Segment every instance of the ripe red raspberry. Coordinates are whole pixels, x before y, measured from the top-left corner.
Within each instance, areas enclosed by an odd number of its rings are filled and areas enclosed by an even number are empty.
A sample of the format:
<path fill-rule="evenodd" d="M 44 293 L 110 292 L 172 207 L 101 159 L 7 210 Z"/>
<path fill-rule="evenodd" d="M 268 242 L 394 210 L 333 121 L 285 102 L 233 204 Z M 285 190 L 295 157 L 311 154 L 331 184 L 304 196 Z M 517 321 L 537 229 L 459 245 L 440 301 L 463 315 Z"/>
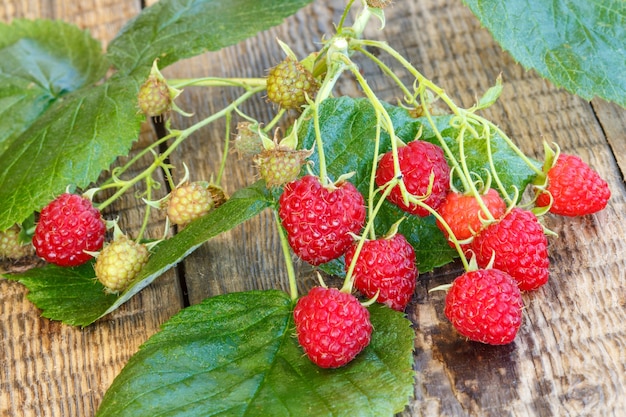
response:
<path fill-rule="evenodd" d="M 365 219 L 365 212 L 364 199 L 354 185 L 346 181 L 327 188 L 322 185 L 317 177 L 310 175 L 306 175 L 286 185 L 284 190 L 279 200 L 279 214 L 282 224 L 286 231 L 290 246 L 301 259 L 313 265 L 318 265 L 337 258 L 344 254 L 354 239 L 349 233 L 358 233 L 363 226 Z"/>
<path fill-rule="evenodd" d="M 605 207 L 611 195 L 608 185 L 604 179 L 578 156 L 566 154 L 560 154 L 555 165 L 547 172 L 547 185 L 546 190 L 538 195 L 536 202 L 537 206 L 544 207 L 550 205 L 550 197 L 548 193 L 552 194 L 553 203 L 549 211 L 555 214 L 567 216 L 576 216 L 596 213 Z"/>
<path fill-rule="evenodd" d="M 306 97 L 313 99 L 319 88 L 319 84 L 312 74 L 301 64 L 293 58 L 288 57 L 270 70 L 267 79 L 267 93 L 269 100 L 279 105 L 285 109 L 299 109 L 306 104 Z"/>
<path fill-rule="evenodd" d="M 456 239 L 460 241 L 467 240 L 479 232 L 483 227 L 481 220 L 487 220 L 487 217 L 480 206 L 476 198 L 470 194 L 462 194 L 451 190 L 447 195 L 444 201 L 437 211 L 451 229 Z M 482 200 L 494 219 L 498 219 L 503 216 L 506 210 L 506 204 L 496 190 L 490 188 L 487 192 L 480 196 Z M 441 222 L 437 220 L 436 224 L 446 237 L 448 237 L 448 233 Z M 454 246 L 451 241 L 451 246 Z"/>
<path fill-rule="evenodd" d="M 62 266 L 76 266 L 86 262 L 93 257 L 84 251 L 94 252 L 100 250 L 104 241 L 106 230 L 106 226 L 100 212 L 94 207 L 89 199 L 78 195 L 66 193 L 58 197 L 42 209 L 33 239 L 33 244 L 36 250 L 37 255 L 49 262 Z"/>
<path fill-rule="evenodd" d="M 434 177 L 431 193 L 423 202 L 435 210 L 442 204 L 449 189 L 450 169 L 441 148 L 426 141 L 416 140 L 398 149 L 399 164 L 405 186 L 408 192 L 419 198 L 426 195 L 429 188 L 431 173 Z M 375 181 L 378 186 L 383 186 L 394 178 L 394 168 L 392 151 L 383 155 L 378 164 Z M 400 188 L 396 186 L 388 196 L 388 200 L 409 213 L 424 217 L 429 215 L 428 211 L 416 204 L 405 205 Z"/>
<path fill-rule="evenodd" d="M 415 287 L 418 274 L 414 249 L 403 235 L 397 233 L 390 237 L 365 241 L 358 256 L 353 273 L 354 281 L 354 287 L 367 297 L 372 298 L 378 293 L 377 301 L 386 304 L 391 308 L 398 311 L 403 311 L 412 297 Z M 345 267 L 347 272 L 354 257 L 358 242 L 354 242 L 347 250 L 345 256 Z"/>
<path fill-rule="evenodd" d="M 108 292 L 113 293 L 117 293 L 125 289 L 139 272 L 148 260 L 149 253 L 145 245 L 137 243 L 123 235 L 121 235 L 112 242 L 104 247 L 98 256 L 94 267 L 97 279 L 102 283 Z"/>
<path fill-rule="evenodd" d="M 370 343 L 372 330 L 369 312 L 353 295 L 342 292 L 335 288 L 313 287 L 308 294 L 298 300 L 293 313 L 298 340 L 304 351 L 311 361 L 322 368 L 336 368 L 345 365 L 352 360 Z"/>
<path fill-rule="evenodd" d="M 502 345 L 510 343 L 514 340 L 521 324 L 523 303 L 520 291 L 514 279 L 504 272 L 496 269 L 483 269 L 468 272 L 455 279 L 446 296 L 444 312 L 457 331 L 471 340 L 493 345 Z"/>
<path fill-rule="evenodd" d="M 184 226 L 194 220 L 207 214 L 214 206 L 214 202 L 211 193 L 207 187 L 201 183 L 196 182 L 187 183 L 176 188 L 171 192 L 167 202 L 167 215 L 172 224 Z"/>
<path fill-rule="evenodd" d="M 477 262 L 480 267 L 486 267 L 495 253 L 493 268 L 502 270 L 512 276 L 518 283 L 521 290 L 528 291 L 536 289 L 545 284 L 549 277 L 549 261 L 547 249 L 547 239 L 542 226 L 535 215 L 530 211 L 518 208 L 514 208 L 499 221 L 490 225 L 477 235 L 471 243 L 471 249 L 475 253 Z"/>

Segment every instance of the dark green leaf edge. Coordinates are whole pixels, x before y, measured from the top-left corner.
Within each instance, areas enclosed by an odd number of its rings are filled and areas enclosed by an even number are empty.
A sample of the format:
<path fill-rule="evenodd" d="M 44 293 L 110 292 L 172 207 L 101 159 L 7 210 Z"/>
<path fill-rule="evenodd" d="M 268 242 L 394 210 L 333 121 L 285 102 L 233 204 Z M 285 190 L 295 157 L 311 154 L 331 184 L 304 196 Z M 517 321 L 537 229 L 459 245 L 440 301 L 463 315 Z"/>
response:
<path fill-rule="evenodd" d="M 153 249 L 148 262 L 139 274 L 125 291 L 118 295 L 107 294 L 102 285 L 96 280 L 92 263 L 73 268 L 64 268 L 53 265 L 48 265 L 17 274 L 5 274 L 6 279 L 19 281 L 29 289 L 28 299 L 42 310 L 42 316 L 54 320 L 59 320 L 66 324 L 85 327 L 115 310 L 151 283 L 169 269 L 173 267 L 209 239 L 238 225 L 255 216 L 274 203 L 261 182 L 237 191 L 225 204 L 192 223 L 176 235 L 162 242 Z"/>
<path fill-rule="evenodd" d="M 330 370 L 317 368 L 304 356 L 295 338 L 292 317 L 292 302 L 285 293 L 276 290 L 226 294 L 206 299 L 201 303 L 181 311 L 162 326 L 162 330 L 149 339 L 129 361 L 105 395 L 97 416 L 136 416 L 197 414 L 202 410 L 203 415 L 217 415 L 226 411 L 233 416 L 265 416 L 310 415 L 310 409 L 315 409 L 316 416 L 389 416 L 402 411 L 413 394 L 414 375 L 412 350 L 415 334 L 408 319 L 402 314 L 380 305 L 369 306 L 374 331 L 371 344 L 351 363 L 342 368 Z"/>

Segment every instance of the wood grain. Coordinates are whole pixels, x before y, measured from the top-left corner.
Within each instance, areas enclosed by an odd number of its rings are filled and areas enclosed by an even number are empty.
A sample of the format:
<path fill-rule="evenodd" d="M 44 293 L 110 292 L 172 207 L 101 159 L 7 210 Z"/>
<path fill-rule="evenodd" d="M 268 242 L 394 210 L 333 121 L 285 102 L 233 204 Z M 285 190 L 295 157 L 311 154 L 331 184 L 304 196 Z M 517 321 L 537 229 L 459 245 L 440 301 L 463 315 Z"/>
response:
<path fill-rule="evenodd" d="M 383 33 L 373 26 L 366 31 L 368 37 L 387 41 L 463 106 L 469 107 L 502 73 L 505 87 L 500 101 L 484 113 L 514 139 L 526 153 L 542 158 L 542 141 L 557 142 L 564 151 L 579 154 L 607 179 L 614 195 L 606 210 L 596 215 L 573 219 L 545 216 L 545 225 L 560 235 L 550 243 L 551 281 L 536 292 L 525 294 L 524 324 L 515 343 L 500 348 L 465 341 L 455 333 L 443 314 L 443 294 L 427 290 L 450 281 L 462 271 L 458 263 L 421 275 L 414 298 L 406 312 L 415 326 L 415 397 L 401 416 L 621 416 L 626 406 L 626 293 L 624 285 L 626 267 L 624 161 L 626 110 L 597 99 L 590 103 L 557 88 L 513 62 L 459 0 L 397 1 L 387 12 L 387 25 Z M 110 383 L 137 348 L 186 302 L 194 304 L 209 296 L 234 291 L 287 287 L 285 270 L 272 212 L 268 212 L 206 243 L 176 269 L 165 275 L 113 314 L 85 329 L 76 329 L 40 318 L 21 285 L 0 280 L 0 362 L 0 416 L 92 416 Z M 254 77 L 262 75 L 283 56 L 275 38 L 288 42 L 300 58 L 317 49 L 325 34 L 330 34 L 344 7 L 341 0 L 318 0 L 289 19 L 285 23 L 233 47 L 181 62 L 163 70 L 171 78 L 214 76 Z M 6 21 L 18 17 L 61 18 L 88 29 L 106 45 L 125 21 L 140 10 L 140 1 L 98 0 L 80 2 L 30 1 L 0 2 L 0 16 Z M 196 179 L 208 180 L 216 174 L 224 149 L 224 121 L 219 121 L 190 138 L 171 158 L 180 177 L 184 161 Z M 219 109 L 238 96 L 235 90 L 187 88 L 177 103 L 195 114 L 189 120 L 174 116 L 173 126 L 185 127 Z M 228 169 L 222 184 L 229 193 L 256 180 L 253 164 L 228 153 Z M 373 64 L 359 59 L 364 75 L 382 99 L 394 102 L 399 93 Z M 131 196 L 110 209 L 108 217 L 120 213 L 120 222 L 136 233 L 143 211 Z M 260 120 L 269 121 L 275 112 L 260 95 L 241 108 Z M 297 261 L 301 291 L 314 283 L 314 270 Z M 361 94 L 349 76 L 338 88 L 337 94 Z M 154 214 L 149 234 L 155 238 L 162 231 L 163 219 Z M 148 124 L 136 148 L 154 137 Z M 407 82 L 409 77 L 396 66 L 399 75 Z"/>

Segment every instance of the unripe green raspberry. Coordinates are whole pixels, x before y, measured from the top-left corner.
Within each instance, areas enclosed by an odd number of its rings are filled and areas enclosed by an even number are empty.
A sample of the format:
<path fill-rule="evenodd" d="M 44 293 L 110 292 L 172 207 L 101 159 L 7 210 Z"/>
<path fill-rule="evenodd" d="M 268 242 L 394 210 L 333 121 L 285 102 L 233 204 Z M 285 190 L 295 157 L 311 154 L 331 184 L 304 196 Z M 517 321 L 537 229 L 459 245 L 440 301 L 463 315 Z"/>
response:
<path fill-rule="evenodd" d="M 31 245 L 23 244 L 20 238 L 20 229 L 18 225 L 15 225 L 3 232 L 0 232 L 0 259 L 19 259 L 27 256 L 33 253 L 33 248 Z"/>
<path fill-rule="evenodd" d="M 319 88 L 319 84 L 312 74 L 301 64 L 297 61 L 288 57 L 269 71 L 267 79 L 267 93 L 269 100 L 279 105 L 285 109 L 298 109 L 306 103 L 306 97 L 313 99 Z"/>
<path fill-rule="evenodd" d="M 312 153 L 307 150 L 294 150 L 277 148 L 275 149 L 267 149 L 257 155 L 254 159 L 258 166 L 260 175 L 266 182 L 266 186 L 269 188 L 282 185 L 295 180 L 298 176 L 305 161 Z"/>
<path fill-rule="evenodd" d="M 151 117 L 158 116 L 166 112 L 171 109 L 172 101 L 168 85 L 162 78 L 152 75 L 150 75 L 148 79 L 141 86 L 137 97 L 139 106 L 141 110 L 146 116 Z"/>
<path fill-rule="evenodd" d="M 104 247 L 98 256 L 94 267 L 97 278 L 105 288 L 107 292 L 113 293 L 117 293 L 127 288 L 130 283 L 142 269 L 149 257 L 149 253 L 145 245 L 141 244 L 129 239 L 125 236 L 121 235 L 112 242 Z"/>
<path fill-rule="evenodd" d="M 194 220 L 207 214 L 214 206 L 214 201 L 211 193 L 207 187 L 198 182 L 194 182 L 185 184 L 175 189 L 171 192 L 168 200 L 167 213 L 169 219 L 172 224 L 184 226 Z"/>

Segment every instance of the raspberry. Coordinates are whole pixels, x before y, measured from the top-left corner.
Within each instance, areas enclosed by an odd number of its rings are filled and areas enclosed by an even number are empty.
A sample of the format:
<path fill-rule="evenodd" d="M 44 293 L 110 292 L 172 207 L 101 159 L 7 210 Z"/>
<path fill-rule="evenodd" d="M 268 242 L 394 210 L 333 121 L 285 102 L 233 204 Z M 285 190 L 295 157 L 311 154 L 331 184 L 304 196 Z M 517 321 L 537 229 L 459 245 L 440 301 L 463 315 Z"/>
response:
<path fill-rule="evenodd" d="M 170 87 L 158 68 L 157 63 L 157 59 L 153 63 L 149 76 L 144 83 L 140 86 L 137 97 L 138 104 L 141 110 L 146 116 L 151 117 L 159 116 L 173 108 L 180 111 L 174 104 L 174 99 L 180 94 L 181 90 Z"/>
<path fill-rule="evenodd" d="M 495 252 L 493 268 L 502 270 L 512 276 L 518 283 L 521 290 L 528 291 L 536 289 L 545 284 L 549 277 L 549 261 L 547 249 L 547 239 L 542 226 L 532 212 L 518 208 L 514 208 L 499 221 L 490 225 L 477 235 L 471 243 L 471 249 L 475 254 L 477 263 L 481 267 L 486 267 L 490 262 Z"/>
<path fill-rule="evenodd" d="M 313 287 L 308 294 L 298 300 L 293 313 L 298 340 L 304 351 L 311 361 L 322 368 L 336 368 L 345 365 L 355 358 L 370 343 L 372 330 L 369 312 L 355 297 L 350 294 L 344 293 L 334 288 Z"/>
<path fill-rule="evenodd" d="M 150 75 L 146 81 L 141 85 L 137 96 L 138 104 L 141 110 L 146 116 L 151 117 L 158 116 L 170 110 L 172 105 L 172 100 L 169 88 L 166 82 L 160 77 Z"/>
<path fill-rule="evenodd" d="M 484 226 L 481 220 L 486 220 L 487 217 L 480 206 L 476 198 L 470 194 L 462 194 L 451 190 L 447 195 L 444 201 L 437 211 L 447 224 L 453 233 L 455 238 L 460 241 L 467 240 L 479 232 Z M 506 210 L 506 204 L 495 189 L 490 189 L 480 197 L 494 219 L 498 219 L 503 216 Z M 441 231 L 448 237 L 448 233 L 441 222 L 437 220 L 436 224 Z M 452 242 L 449 242 L 451 246 L 454 246 Z"/>
<path fill-rule="evenodd" d="M 14 225 L 5 231 L 0 233 L 0 259 L 19 259 L 30 255 L 32 251 L 32 246 L 23 244 L 20 238 L 20 233 L 21 229 L 18 225 Z"/>
<path fill-rule="evenodd" d="M 308 157 L 311 155 L 311 151 L 305 150 L 299 150 L 281 149 L 280 147 L 275 149 L 267 149 L 256 155 L 254 159 L 258 166 L 261 177 L 266 181 L 267 187 L 274 187 L 282 185 L 295 180 L 299 174 L 303 165 Z"/>
<path fill-rule="evenodd" d="M 502 345 L 510 343 L 514 340 L 521 324 L 523 303 L 520 291 L 514 279 L 504 272 L 496 269 L 483 269 L 467 272 L 455 279 L 446 296 L 444 313 L 458 332 L 471 340 L 493 345 Z"/>
<path fill-rule="evenodd" d="M 61 266 L 76 266 L 86 262 L 93 257 L 84 251 L 94 252 L 100 250 L 104 242 L 106 226 L 100 212 L 94 207 L 89 199 L 78 195 L 66 193 L 58 197 L 42 209 L 33 239 L 33 244 L 36 250 L 37 255 L 49 262 Z"/>
<path fill-rule="evenodd" d="M 167 215 L 172 224 L 184 226 L 192 221 L 205 215 L 214 207 L 214 202 L 211 193 L 207 187 L 198 182 L 187 183 L 174 189 L 169 195 L 167 207 Z"/>
<path fill-rule="evenodd" d="M 377 301 L 386 304 L 391 308 L 398 311 L 403 311 L 412 297 L 415 287 L 418 274 L 414 249 L 403 235 L 397 233 L 390 237 L 365 241 L 358 256 L 353 273 L 354 281 L 354 287 L 367 297 L 372 298 L 378 293 Z M 358 242 L 354 242 L 345 253 L 345 267 L 347 272 L 353 259 Z"/>
<path fill-rule="evenodd" d="M 449 189 L 450 169 L 447 163 L 442 149 L 434 144 L 420 140 L 416 140 L 398 149 L 399 164 L 405 186 L 408 192 L 419 198 L 428 194 L 431 174 L 433 174 L 434 178 L 430 195 L 422 202 L 436 210 L 442 204 Z M 375 180 L 377 185 L 382 187 L 394 178 L 394 167 L 392 151 L 383 155 L 378 165 Z M 423 217 L 428 216 L 430 212 L 414 203 L 408 205 L 404 203 L 400 187 L 396 185 L 386 199 L 407 212 Z"/>
<path fill-rule="evenodd" d="M 313 99 L 319 88 L 318 82 L 308 70 L 301 64 L 292 58 L 288 57 L 270 70 L 267 79 L 267 93 L 269 100 L 279 105 L 285 109 L 297 109 L 306 104 L 306 97 Z"/>
<path fill-rule="evenodd" d="M 596 213 L 604 208 L 610 198 L 611 193 L 605 180 L 579 157 L 574 155 L 560 154 L 555 164 L 547 173 L 547 186 L 544 192 L 539 194 L 536 201 L 537 206 L 544 207 L 550 205 L 550 194 L 553 200 L 549 211 L 555 214 L 566 216 L 576 216 Z"/>
<path fill-rule="evenodd" d="M 307 175 L 287 184 L 279 200 L 279 214 L 282 224 L 286 231 L 289 244 L 296 254 L 305 261 L 313 265 L 318 265 L 340 257 L 352 243 L 353 239 L 350 233 L 358 233 L 363 226 L 365 219 L 365 212 L 364 199 L 353 184 L 346 181 L 327 188 L 322 185 L 317 177 L 311 175 Z"/>
<path fill-rule="evenodd" d="M 149 253 L 145 245 L 137 243 L 123 235 L 121 235 L 112 242 L 104 247 L 97 258 L 94 269 L 98 280 L 102 283 L 108 292 L 113 293 L 117 293 L 125 289 L 139 272 L 148 260 Z"/>

